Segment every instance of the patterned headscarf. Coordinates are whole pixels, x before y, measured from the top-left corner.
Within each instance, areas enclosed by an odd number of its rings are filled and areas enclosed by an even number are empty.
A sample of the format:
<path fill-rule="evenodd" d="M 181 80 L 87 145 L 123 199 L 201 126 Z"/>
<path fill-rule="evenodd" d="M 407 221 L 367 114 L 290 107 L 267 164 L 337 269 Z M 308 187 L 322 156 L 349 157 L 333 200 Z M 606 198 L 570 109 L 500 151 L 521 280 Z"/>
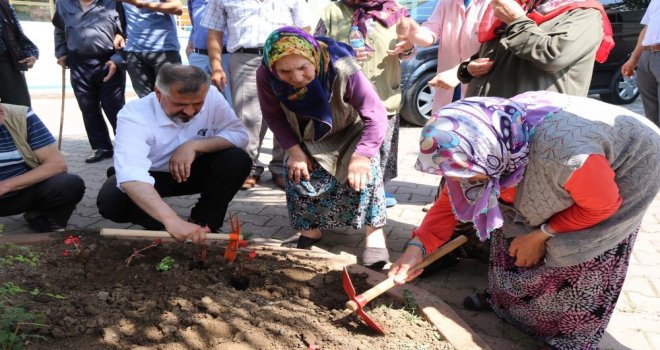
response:
<path fill-rule="evenodd" d="M 375 20 L 385 27 L 388 28 L 396 24 L 400 18 L 410 16 L 408 10 L 393 0 L 375 0 L 371 1 L 353 0 L 341 0 L 344 4 L 355 9 L 352 19 L 352 26 L 357 26 L 359 30 L 366 39 L 367 33 L 366 21 L 369 19 Z"/>
<path fill-rule="evenodd" d="M 354 56 L 354 52 L 351 47 L 346 44 L 338 42 L 328 38 L 320 37 L 316 38 L 299 28 L 287 26 L 278 29 L 271 33 L 265 42 L 262 63 L 269 74 L 269 81 L 274 94 L 286 107 L 295 113 L 299 113 L 312 118 L 314 123 L 314 139 L 318 140 L 330 131 L 332 124 L 332 115 L 330 107 L 331 86 L 335 76 L 333 62 L 346 57 Z M 299 55 L 309 60 L 315 67 L 316 78 L 303 88 L 296 88 L 279 79 L 276 73 L 273 69 L 273 65 L 281 58 L 293 54 Z"/>
<path fill-rule="evenodd" d="M 458 220 L 474 222 L 479 237 L 482 241 L 490 237 L 491 231 L 502 226 L 503 220 L 498 204 L 498 200 L 501 188 L 515 186 L 521 179 L 528 161 L 529 142 L 535 127 L 541 123 L 544 118 L 563 108 L 566 100 L 561 94 L 541 92 L 531 92 L 508 99 L 494 97 L 470 98 L 455 102 L 446 106 L 435 113 L 423 129 L 420 141 L 420 153 L 415 167 L 423 172 L 445 176 L 452 204 Z M 467 179 L 478 174 L 486 175 L 489 180 L 473 181 Z"/>

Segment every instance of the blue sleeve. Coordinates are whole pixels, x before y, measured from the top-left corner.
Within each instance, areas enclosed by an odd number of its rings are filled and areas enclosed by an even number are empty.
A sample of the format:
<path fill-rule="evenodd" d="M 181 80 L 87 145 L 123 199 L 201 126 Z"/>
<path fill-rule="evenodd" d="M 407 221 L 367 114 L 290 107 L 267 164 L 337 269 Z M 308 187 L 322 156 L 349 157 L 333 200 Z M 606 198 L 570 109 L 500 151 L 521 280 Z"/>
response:
<path fill-rule="evenodd" d="M 29 109 L 27 113 L 27 118 L 26 120 L 27 124 L 28 142 L 31 148 L 35 150 L 51 144 L 55 143 L 55 139 L 47 128 L 35 113 L 30 109 Z"/>

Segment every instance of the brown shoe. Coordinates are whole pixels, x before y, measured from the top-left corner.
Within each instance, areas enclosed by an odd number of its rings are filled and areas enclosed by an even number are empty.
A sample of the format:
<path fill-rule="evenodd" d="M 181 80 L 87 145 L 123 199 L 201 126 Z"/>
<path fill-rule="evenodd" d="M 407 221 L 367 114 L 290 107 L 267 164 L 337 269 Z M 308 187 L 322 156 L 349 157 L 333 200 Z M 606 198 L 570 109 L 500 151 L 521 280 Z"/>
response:
<path fill-rule="evenodd" d="M 248 176 L 241 187 L 241 190 L 247 190 L 252 188 L 255 187 L 259 179 L 259 176 L 251 175 L 249 176 Z"/>
<path fill-rule="evenodd" d="M 278 188 L 284 189 L 286 183 L 284 175 L 276 174 L 272 174 L 272 178 Z"/>

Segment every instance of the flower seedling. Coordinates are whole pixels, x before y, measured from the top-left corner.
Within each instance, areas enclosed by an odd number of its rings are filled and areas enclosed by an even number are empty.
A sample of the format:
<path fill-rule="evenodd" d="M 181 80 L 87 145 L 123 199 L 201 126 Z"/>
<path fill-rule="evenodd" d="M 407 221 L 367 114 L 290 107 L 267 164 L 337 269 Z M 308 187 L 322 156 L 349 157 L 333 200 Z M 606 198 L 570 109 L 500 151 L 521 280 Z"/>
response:
<path fill-rule="evenodd" d="M 140 249 L 139 250 L 134 248 L 134 250 L 132 254 L 126 259 L 124 263 L 125 267 L 129 267 L 133 259 L 136 258 L 142 257 L 144 256 L 143 252 L 149 249 L 160 246 L 162 245 L 162 241 L 161 239 L 157 239 L 153 241 L 152 242 L 152 243 Z"/>
<path fill-rule="evenodd" d="M 76 255 L 80 255 L 82 251 L 83 247 L 81 241 L 80 236 L 76 236 L 70 235 L 65 238 L 64 243 L 64 244 L 68 247 L 64 250 L 62 255 L 66 257 L 70 256 L 71 252 L 73 251 Z M 72 245 L 74 249 L 69 248 L 71 247 Z"/>
<path fill-rule="evenodd" d="M 173 268 L 176 263 L 176 261 L 172 258 L 168 256 L 165 256 L 156 266 L 156 270 L 159 271 L 163 272 L 168 271 Z"/>

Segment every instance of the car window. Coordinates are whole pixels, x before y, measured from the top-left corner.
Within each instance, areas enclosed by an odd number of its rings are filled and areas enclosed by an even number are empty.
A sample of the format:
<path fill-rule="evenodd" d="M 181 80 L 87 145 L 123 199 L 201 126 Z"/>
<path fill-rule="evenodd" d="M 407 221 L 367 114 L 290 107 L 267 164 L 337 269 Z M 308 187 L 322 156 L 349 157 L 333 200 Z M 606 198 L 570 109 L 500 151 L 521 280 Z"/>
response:
<path fill-rule="evenodd" d="M 646 9 L 651 1 L 649 0 L 598 0 L 603 4 L 606 9 L 616 9 L 627 10 Z"/>
<path fill-rule="evenodd" d="M 431 14 L 438 0 L 399 0 L 398 3 L 406 7 L 410 12 L 412 18 L 421 23 L 426 21 Z"/>

